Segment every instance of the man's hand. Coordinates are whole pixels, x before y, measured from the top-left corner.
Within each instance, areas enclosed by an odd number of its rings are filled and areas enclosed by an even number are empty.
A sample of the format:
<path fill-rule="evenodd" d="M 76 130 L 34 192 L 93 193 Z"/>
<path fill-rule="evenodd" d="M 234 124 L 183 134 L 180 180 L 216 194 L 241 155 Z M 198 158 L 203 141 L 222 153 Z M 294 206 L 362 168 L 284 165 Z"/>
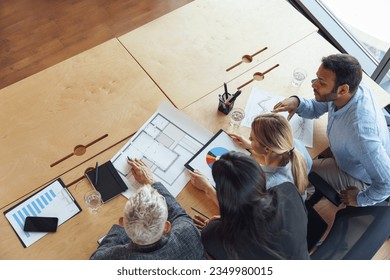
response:
<path fill-rule="evenodd" d="M 296 112 L 299 105 L 299 100 L 297 97 L 293 96 L 277 103 L 274 107 L 272 112 L 276 112 L 275 113 L 287 111 L 289 114 L 287 118 L 287 120 L 290 120 Z"/>
<path fill-rule="evenodd" d="M 132 169 L 131 170 L 133 175 L 137 182 L 143 185 L 152 184 L 155 182 L 153 178 L 153 174 L 149 168 L 145 163 L 140 160 L 136 159 L 129 159 L 128 162 Z"/>
<path fill-rule="evenodd" d="M 250 149 L 252 148 L 250 140 L 239 135 L 234 134 L 230 133 L 232 134 L 229 134 L 233 141 L 235 143 L 239 146 L 245 149 Z"/>
<path fill-rule="evenodd" d="M 360 190 L 356 187 L 351 187 L 353 186 L 347 188 L 347 189 L 340 192 L 340 199 L 342 202 L 343 203 L 348 206 L 359 206 L 357 202 L 357 194 L 358 194 Z"/>

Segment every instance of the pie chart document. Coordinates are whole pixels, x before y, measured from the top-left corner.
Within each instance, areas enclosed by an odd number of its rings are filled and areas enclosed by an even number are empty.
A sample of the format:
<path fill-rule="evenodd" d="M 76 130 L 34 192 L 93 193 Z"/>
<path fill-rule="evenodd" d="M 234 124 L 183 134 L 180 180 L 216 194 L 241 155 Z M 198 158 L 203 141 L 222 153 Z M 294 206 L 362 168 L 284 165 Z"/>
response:
<path fill-rule="evenodd" d="M 185 167 L 193 171 L 197 170 L 206 176 L 210 183 L 215 187 L 215 183 L 212 177 L 212 172 L 211 172 L 214 162 L 218 160 L 223 154 L 233 151 L 241 152 L 245 154 L 250 155 L 249 151 L 235 144 L 231 138 L 225 131 L 221 129 L 185 164 Z"/>

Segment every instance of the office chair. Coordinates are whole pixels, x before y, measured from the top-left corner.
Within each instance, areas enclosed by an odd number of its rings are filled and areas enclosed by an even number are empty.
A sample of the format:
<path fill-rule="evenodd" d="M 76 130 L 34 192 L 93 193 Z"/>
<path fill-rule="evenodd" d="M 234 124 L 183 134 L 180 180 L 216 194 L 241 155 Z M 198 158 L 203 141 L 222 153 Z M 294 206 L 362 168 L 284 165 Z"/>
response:
<path fill-rule="evenodd" d="M 308 179 L 311 184 L 315 187 L 315 191 L 313 195 L 308 199 L 308 203 L 312 205 L 313 206 L 323 197 L 325 197 L 330 201 L 336 206 L 338 207 L 341 203 L 339 196 L 339 193 L 335 190 L 324 180 L 316 173 L 311 171 L 308 175 Z"/>
<path fill-rule="evenodd" d="M 308 201 L 305 201 L 305 205 L 307 210 L 308 217 L 307 232 L 307 241 L 308 251 L 311 252 L 315 247 L 322 237 L 326 231 L 327 230 L 328 226 L 327 222 L 325 221 Z"/>
<path fill-rule="evenodd" d="M 366 207 L 349 207 L 339 210 L 336 214 L 333 226 L 325 239 L 315 252 L 310 255 L 313 260 L 340 260 L 344 259 L 351 260 L 370 260 L 388 238 L 390 234 L 390 207 L 374 206 L 368 206 Z"/>
<path fill-rule="evenodd" d="M 311 195 L 307 202 L 313 206 L 318 202 L 320 201 L 322 197 L 326 198 L 336 206 L 338 207 L 341 203 L 341 201 L 339 197 L 339 193 L 333 188 L 323 179 L 316 173 L 311 171 L 308 175 L 308 179 L 311 184 L 315 187 L 315 191 L 313 195 Z M 375 206 L 388 206 L 390 197 L 388 197 L 385 201 L 375 204 Z"/>

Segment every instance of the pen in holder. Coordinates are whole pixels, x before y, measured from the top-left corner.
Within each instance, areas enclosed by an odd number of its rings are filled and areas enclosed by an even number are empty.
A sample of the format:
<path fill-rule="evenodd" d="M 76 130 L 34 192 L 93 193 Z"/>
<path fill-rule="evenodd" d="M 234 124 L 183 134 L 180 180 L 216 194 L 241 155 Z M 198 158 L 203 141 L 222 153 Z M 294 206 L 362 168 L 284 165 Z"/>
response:
<path fill-rule="evenodd" d="M 218 110 L 226 115 L 228 115 L 231 110 L 233 109 L 234 104 L 234 100 L 231 102 L 227 101 L 232 99 L 233 95 L 226 92 L 223 94 L 219 95 L 219 99 Z"/>
<path fill-rule="evenodd" d="M 228 84 L 224 83 L 224 93 L 219 95 L 219 101 L 218 110 L 226 115 L 230 114 L 229 113 L 232 109 L 234 105 L 234 100 L 236 99 L 232 97 L 234 96 L 228 93 L 227 85 Z"/>

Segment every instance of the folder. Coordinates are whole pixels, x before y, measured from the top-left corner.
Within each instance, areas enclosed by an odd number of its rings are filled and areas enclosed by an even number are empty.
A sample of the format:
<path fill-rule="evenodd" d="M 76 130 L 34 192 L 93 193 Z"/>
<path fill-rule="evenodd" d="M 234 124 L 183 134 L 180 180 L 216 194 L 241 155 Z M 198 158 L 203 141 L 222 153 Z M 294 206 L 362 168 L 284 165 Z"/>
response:
<path fill-rule="evenodd" d="M 90 171 L 88 171 L 85 175 L 91 184 L 101 195 L 103 204 L 107 202 L 128 189 L 126 185 L 121 178 L 111 161 L 107 161 L 107 162 L 99 166 L 98 167 L 98 175 L 96 178 L 96 168 Z M 97 185 L 95 181 L 97 177 Z"/>

